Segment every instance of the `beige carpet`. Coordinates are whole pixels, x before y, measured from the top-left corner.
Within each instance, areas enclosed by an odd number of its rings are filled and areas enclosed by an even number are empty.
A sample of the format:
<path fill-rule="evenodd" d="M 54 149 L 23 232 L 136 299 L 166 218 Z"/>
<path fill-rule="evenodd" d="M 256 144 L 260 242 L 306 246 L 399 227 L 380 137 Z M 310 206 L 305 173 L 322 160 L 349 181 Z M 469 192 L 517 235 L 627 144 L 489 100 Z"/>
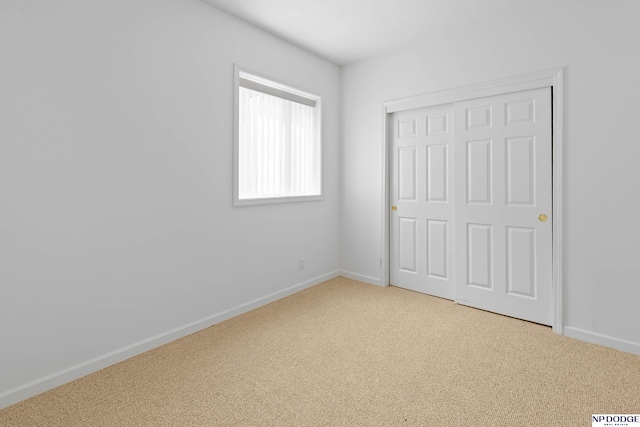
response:
<path fill-rule="evenodd" d="M 339 277 L 292 296 L 240 316 L 0 411 L 0 426 L 378 426 L 397 425 L 434 426 L 591 426 L 591 413 L 640 413 L 640 357 L 553 334 L 550 328 L 461 306 L 448 301 L 392 287 L 383 289 Z"/>

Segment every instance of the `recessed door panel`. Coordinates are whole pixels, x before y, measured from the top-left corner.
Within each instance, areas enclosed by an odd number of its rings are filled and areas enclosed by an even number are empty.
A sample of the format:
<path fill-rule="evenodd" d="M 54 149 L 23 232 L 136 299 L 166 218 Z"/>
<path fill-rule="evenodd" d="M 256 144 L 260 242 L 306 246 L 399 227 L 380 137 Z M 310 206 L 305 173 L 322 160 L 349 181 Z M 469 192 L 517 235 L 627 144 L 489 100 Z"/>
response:
<path fill-rule="evenodd" d="M 479 106 L 466 109 L 466 129 L 480 128 L 484 128 L 491 127 L 492 123 L 492 107 L 485 105 L 483 106 Z"/>
<path fill-rule="evenodd" d="M 534 116 L 535 110 L 535 99 L 526 99 L 513 102 L 509 102 L 505 104 L 506 108 L 506 124 L 508 125 L 525 123 L 528 122 L 532 123 L 536 120 Z"/>
<path fill-rule="evenodd" d="M 417 176 L 416 163 L 416 147 L 410 147 L 402 147 L 398 149 L 399 171 L 399 189 L 398 196 L 400 200 L 408 201 L 412 201 L 416 200 L 416 180 Z"/>
<path fill-rule="evenodd" d="M 415 218 L 401 218 L 399 220 L 399 227 L 398 225 L 399 233 L 399 267 L 402 271 L 416 273 L 416 254 L 417 232 L 417 222 Z"/>
<path fill-rule="evenodd" d="M 531 206 L 535 205 L 534 197 L 535 193 L 535 137 L 531 136 L 506 138 L 507 166 L 506 180 L 507 196 L 507 204 L 512 205 Z"/>
<path fill-rule="evenodd" d="M 448 275 L 448 242 L 447 221 L 435 220 L 427 220 L 427 271 L 428 276 L 443 279 L 447 279 Z"/>
<path fill-rule="evenodd" d="M 466 141 L 467 174 L 466 179 L 467 183 L 466 190 L 468 203 L 480 203 L 487 204 L 491 203 L 492 187 L 492 165 L 491 140 L 481 140 L 477 141 Z"/>
<path fill-rule="evenodd" d="M 535 298 L 536 294 L 535 241 L 535 229 L 514 227 L 507 227 L 507 292 L 513 295 Z"/>
<path fill-rule="evenodd" d="M 417 124 L 415 119 L 411 119 L 407 120 L 398 120 L 398 138 L 404 138 L 413 137 L 417 136 Z"/>
<path fill-rule="evenodd" d="M 448 166 L 447 144 L 427 145 L 427 200 L 430 202 L 447 202 L 448 180 Z"/>
<path fill-rule="evenodd" d="M 448 123 L 447 114 L 436 114 L 427 117 L 427 134 L 431 135 L 438 134 L 446 133 L 448 128 Z"/>
<path fill-rule="evenodd" d="M 492 289 L 492 251 L 493 247 L 492 242 L 492 226 L 484 224 L 467 224 L 467 239 L 468 285 L 488 289 Z"/>

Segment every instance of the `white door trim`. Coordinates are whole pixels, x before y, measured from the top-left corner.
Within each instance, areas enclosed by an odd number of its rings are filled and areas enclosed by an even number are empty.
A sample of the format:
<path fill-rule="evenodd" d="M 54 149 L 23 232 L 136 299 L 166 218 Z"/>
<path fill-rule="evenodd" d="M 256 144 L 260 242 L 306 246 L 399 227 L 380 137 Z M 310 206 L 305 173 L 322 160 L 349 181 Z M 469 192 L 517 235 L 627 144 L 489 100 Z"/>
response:
<path fill-rule="evenodd" d="M 553 299 L 554 311 L 552 328 L 557 334 L 564 335 L 563 302 L 563 158 L 563 114 L 564 102 L 563 67 L 518 76 L 449 89 L 420 95 L 383 102 L 382 113 L 383 142 L 382 147 L 382 220 L 381 265 L 383 286 L 390 285 L 390 239 L 389 232 L 390 210 L 390 175 L 389 156 L 391 140 L 388 132 L 390 115 L 395 112 L 496 95 L 519 91 L 548 87 L 552 87 L 552 148 L 553 164 L 552 171 L 553 235 L 552 239 L 553 261 Z"/>

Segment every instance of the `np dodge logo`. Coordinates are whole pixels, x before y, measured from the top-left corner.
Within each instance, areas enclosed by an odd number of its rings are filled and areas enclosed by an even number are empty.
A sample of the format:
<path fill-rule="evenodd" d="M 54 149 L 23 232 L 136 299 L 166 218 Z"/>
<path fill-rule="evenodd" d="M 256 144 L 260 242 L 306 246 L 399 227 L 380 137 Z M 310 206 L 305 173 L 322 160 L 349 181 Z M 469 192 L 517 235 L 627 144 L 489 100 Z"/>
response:
<path fill-rule="evenodd" d="M 635 426 L 640 427 L 640 414 L 636 414 L 632 415 L 628 414 L 597 414 L 592 416 L 592 427 L 598 426 L 621 427 L 630 427 Z"/>

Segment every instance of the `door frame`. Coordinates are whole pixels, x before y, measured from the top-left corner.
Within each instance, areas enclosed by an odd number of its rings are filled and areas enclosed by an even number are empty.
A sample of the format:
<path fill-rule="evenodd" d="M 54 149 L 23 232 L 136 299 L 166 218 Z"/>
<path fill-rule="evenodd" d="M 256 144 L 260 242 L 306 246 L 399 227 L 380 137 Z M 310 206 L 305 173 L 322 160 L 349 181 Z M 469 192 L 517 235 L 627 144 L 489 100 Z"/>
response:
<path fill-rule="evenodd" d="M 409 110 L 521 91 L 548 87 L 552 87 L 552 211 L 553 219 L 552 242 L 552 281 L 553 317 L 552 328 L 555 333 L 563 335 L 564 324 L 563 311 L 563 170 L 563 151 L 564 68 L 561 67 L 507 78 L 458 87 L 420 95 L 385 101 L 382 105 L 382 130 L 383 134 L 382 157 L 382 222 L 381 263 L 383 286 L 390 285 L 390 178 L 390 154 L 391 136 L 389 132 L 391 115 L 396 112 Z"/>

